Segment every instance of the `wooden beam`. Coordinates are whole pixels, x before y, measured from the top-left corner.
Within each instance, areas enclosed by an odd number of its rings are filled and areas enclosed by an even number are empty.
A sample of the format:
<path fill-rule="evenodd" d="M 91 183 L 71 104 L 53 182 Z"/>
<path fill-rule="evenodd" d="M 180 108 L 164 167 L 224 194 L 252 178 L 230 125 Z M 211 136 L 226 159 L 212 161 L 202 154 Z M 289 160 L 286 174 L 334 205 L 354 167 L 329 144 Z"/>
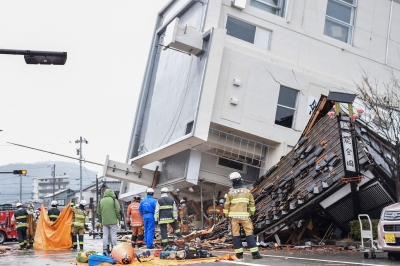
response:
<path fill-rule="evenodd" d="M 159 171 L 158 173 L 159 166 L 157 166 L 154 172 L 153 180 L 152 183 L 151 188 L 154 189 L 157 183 L 158 179 Z"/>

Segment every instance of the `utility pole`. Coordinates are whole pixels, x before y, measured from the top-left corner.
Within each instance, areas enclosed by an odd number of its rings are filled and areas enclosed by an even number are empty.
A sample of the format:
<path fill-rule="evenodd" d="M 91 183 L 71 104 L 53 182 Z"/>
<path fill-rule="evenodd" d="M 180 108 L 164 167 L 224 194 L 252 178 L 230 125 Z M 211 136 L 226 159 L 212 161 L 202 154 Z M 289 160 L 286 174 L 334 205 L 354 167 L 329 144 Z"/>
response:
<path fill-rule="evenodd" d="M 53 193 L 52 200 L 56 199 L 55 198 L 55 195 L 54 197 L 55 191 L 55 164 L 53 164 L 53 172 L 52 170 L 53 176 L 53 191 L 52 195 Z"/>
<path fill-rule="evenodd" d="M 88 141 L 84 138 L 83 140 L 81 136 L 80 135 L 80 139 L 75 141 L 76 144 L 80 143 L 79 144 L 79 149 L 77 149 L 77 155 L 80 155 L 80 160 L 79 158 L 80 164 L 80 202 L 83 198 L 82 197 L 82 142 L 88 144 Z"/>
<path fill-rule="evenodd" d="M 22 175 L 19 175 L 20 179 L 20 198 L 19 196 L 20 199 L 21 204 L 22 202 Z"/>

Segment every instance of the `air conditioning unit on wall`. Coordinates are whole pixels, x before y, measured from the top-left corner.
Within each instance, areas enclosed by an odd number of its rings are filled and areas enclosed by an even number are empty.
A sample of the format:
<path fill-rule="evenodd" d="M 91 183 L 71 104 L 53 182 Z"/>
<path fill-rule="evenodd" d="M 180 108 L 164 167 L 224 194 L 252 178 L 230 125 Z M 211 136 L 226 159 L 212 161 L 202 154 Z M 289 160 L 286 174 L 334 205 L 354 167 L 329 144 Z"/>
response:
<path fill-rule="evenodd" d="M 178 50 L 186 53 L 195 55 L 197 56 L 203 53 L 202 47 L 203 45 L 203 34 L 195 28 L 186 24 L 187 25 L 179 25 L 179 18 L 175 18 L 167 27 L 165 34 L 164 41 L 164 50 L 170 48 Z"/>
<path fill-rule="evenodd" d="M 231 5 L 231 6 L 239 9 L 242 10 L 246 7 L 246 4 L 247 0 L 232 0 Z"/>

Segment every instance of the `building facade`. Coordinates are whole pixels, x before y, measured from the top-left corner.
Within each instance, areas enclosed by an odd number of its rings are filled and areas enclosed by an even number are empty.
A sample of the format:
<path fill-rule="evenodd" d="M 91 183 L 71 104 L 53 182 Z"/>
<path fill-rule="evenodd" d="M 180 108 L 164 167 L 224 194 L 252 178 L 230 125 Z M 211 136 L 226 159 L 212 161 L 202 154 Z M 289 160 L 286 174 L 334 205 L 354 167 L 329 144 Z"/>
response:
<path fill-rule="evenodd" d="M 400 77 L 400 3 L 396 0 L 226 0 L 177 0 L 169 2 L 158 14 L 154 34 L 137 109 L 126 162 L 142 166 L 146 169 L 153 170 L 158 166 L 159 173 L 156 188 L 168 187 L 172 190 L 179 189 L 182 196 L 199 199 L 199 191 L 203 190 L 204 198 L 211 198 L 225 192 L 230 185 L 227 175 L 235 170 L 241 173 L 245 183 L 249 185 L 292 149 L 297 142 L 321 95 L 328 95 L 329 91 L 356 92 L 356 83 L 361 80 L 363 72 L 378 78 L 380 82 L 389 82 L 389 69 Z M 121 198 L 127 198 L 145 189 L 125 179 L 121 186 Z"/>
<path fill-rule="evenodd" d="M 57 175 L 53 178 L 54 177 L 46 177 L 34 178 L 32 179 L 33 193 L 33 200 L 42 199 L 46 196 L 51 195 L 56 192 L 60 190 L 64 190 L 68 188 L 69 186 L 69 176 L 67 175 Z"/>

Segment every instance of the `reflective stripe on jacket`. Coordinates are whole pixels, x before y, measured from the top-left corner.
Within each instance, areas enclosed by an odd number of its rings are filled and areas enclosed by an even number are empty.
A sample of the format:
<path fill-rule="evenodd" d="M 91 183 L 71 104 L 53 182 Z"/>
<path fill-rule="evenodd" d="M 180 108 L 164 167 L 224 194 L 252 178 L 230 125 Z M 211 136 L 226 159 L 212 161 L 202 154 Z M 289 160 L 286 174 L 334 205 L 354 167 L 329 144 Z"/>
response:
<path fill-rule="evenodd" d="M 142 226 L 143 224 L 143 219 L 139 211 L 140 202 L 134 202 L 130 204 L 127 209 L 127 215 L 126 213 L 127 219 L 127 221 L 130 221 L 132 227 L 133 226 Z"/>
<path fill-rule="evenodd" d="M 173 221 L 177 219 L 178 215 L 176 206 L 174 201 L 172 198 L 168 197 L 166 193 L 162 194 L 161 198 L 158 199 L 155 212 L 154 217 L 156 221 L 159 221 L 159 224 L 172 223 Z"/>
<path fill-rule="evenodd" d="M 53 207 L 49 209 L 47 213 L 48 213 L 48 218 L 49 216 L 50 221 L 54 221 L 59 217 L 60 211 L 58 208 L 54 207 Z"/>
<path fill-rule="evenodd" d="M 255 208 L 254 197 L 249 189 L 242 187 L 237 188 L 231 188 L 226 195 L 226 199 L 223 212 L 226 216 L 234 218 L 245 218 L 250 216 L 254 214 Z"/>
<path fill-rule="evenodd" d="M 25 227 L 27 227 L 27 219 L 28 213 L 26 209 L 20 208 L 22 209 L 18 209 L 14 214 L 15 219 L 16 223 L 16 228 Z"/>
<path fill-rule="evenodd" d="M 84 226 L 86 222 L 87 211 L 86 213 L 86 211 L 79 208 L 73 207 L 71 209 L 74 214 L 74 218 L 72 224 L 74 226 Z"/>

